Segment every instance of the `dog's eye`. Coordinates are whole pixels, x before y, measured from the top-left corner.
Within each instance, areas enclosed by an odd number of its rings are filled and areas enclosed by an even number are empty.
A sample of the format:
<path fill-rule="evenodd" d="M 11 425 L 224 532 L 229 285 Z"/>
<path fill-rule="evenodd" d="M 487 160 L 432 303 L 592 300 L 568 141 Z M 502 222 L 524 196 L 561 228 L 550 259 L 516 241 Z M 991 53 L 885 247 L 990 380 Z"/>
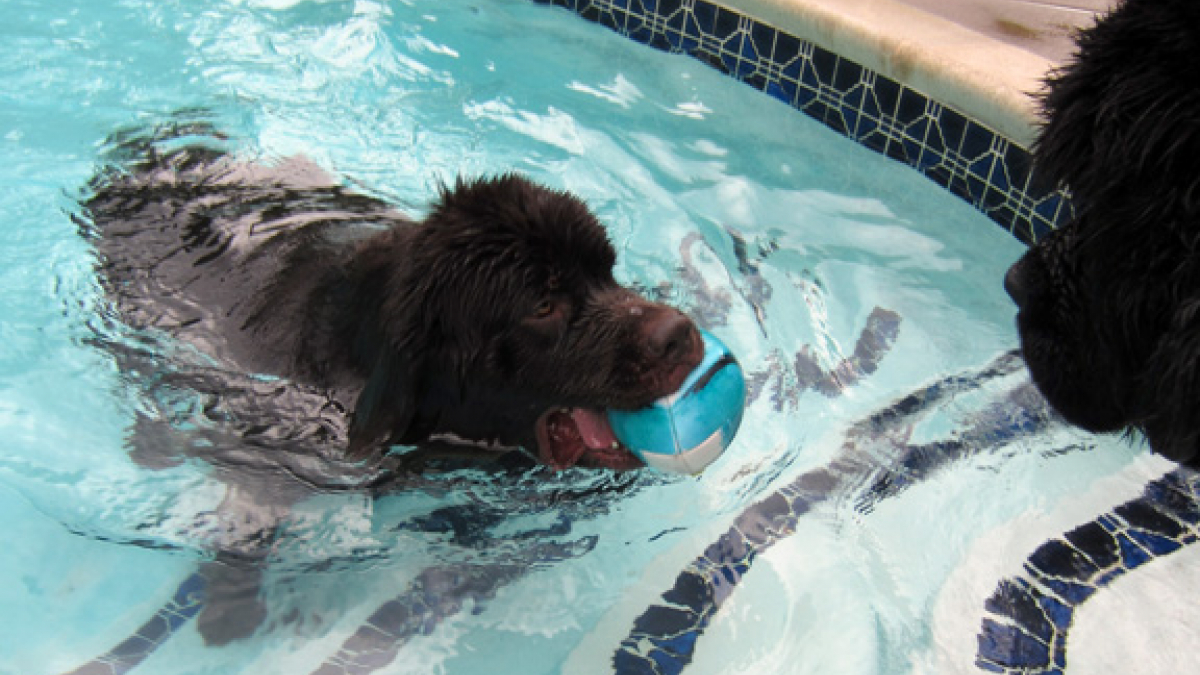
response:
<path fill-rule="evenodd" d="M 528 315 L 520 322 L 530 331 L 528 335 L 538 337 L 542 339 L 553 339 L 559 337 L 567 325 L 569 320 L 570 304 L 565 298 L 557 297 L 548 297 L 535 304 Z"/>
<path fill-rule="evenodd" d="M 541 319 L 547 318 L 554 314 L 556 308 L 554 302 L 548 299 L 545 299 L 538 303 L 533 312 L 534 317 Z"/>

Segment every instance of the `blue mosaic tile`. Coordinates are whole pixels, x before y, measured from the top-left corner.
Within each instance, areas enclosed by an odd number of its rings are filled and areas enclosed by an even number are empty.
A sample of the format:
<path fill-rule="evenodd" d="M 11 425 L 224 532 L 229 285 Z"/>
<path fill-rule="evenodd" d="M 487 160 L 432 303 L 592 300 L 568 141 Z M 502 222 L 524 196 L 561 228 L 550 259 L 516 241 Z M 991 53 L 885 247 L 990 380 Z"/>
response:
<path fill-rule="evenodd" d="M 1148 557 L 1156 557 L 1169 554 L 1182 547 L 1184 543 L 1165 534 L 1135 530 L 1131 530 L 1128 534 L 1135 544 L 1147 551 Z"/>
<path fill-rule="evenodd" d="M 989 615 L 982 620 L 978 639 L 977 666 L 983 671 L 1011 675 L 1029 675 L 1062 672 L 1067 664 L 1067 635 L 1076 609 L 1103 588 L 1133 570 L 1197 541 L 1194 517 L 1200 504 L 1200 474 L 1182 467 L 1145 487 L 1143 495 L 1063 535 L 1063 540 L 1051 540 L 1038 549 L 1026 562 L 1024 576 L 1001 581 L 984 606 Z M 1038 597 L 1040 611 L 1029 612 L 1030 597 Z M 1033 640 L 1050 647 L 1044 652 L 1033 647 Z M 1051 628 L 1047 633 L 1047 619 Z"/>
<path fill-rule="evenodd" d="M 188 577 L 178 586 L 172 599 L 134 633 L 105 654 L 66 675 L 123 675 L 138 666 L 164 642 L 198 613 L 204 604 L 207 586 L 207 581 L 201 573 L 195 573 Z"/>
<path fill-rule="evenodd" d="M 1069 628 L 1073 619 L 1073 606 L 1056 600 L 1049 597 L 1042 597 L 1041 604 L 1046 615 L 1053 624 L 1059 633 L 1065 633 Z M 1062 661 L 1056 665 L 1066 665 Z"/>
<path fill-rule="evenodd" d="M 996 664 L 1003 663 L 1005 667 L 1012 668 L 1030 667 L 1049 662 L 1051 646 L 1022 630 L 1019 625 L 1001 624 L 987 619 L 979 636 L 978 658 L 982 663 Z M 1000 669 L 991 672 L 1006 672 Z"/>
<path fill-rule="evenodd" d="M 1177 538 L 1186 531 L 1186 527 L 1149 503 L 1135 502 L 1118 508 L 1114 512 L 1118 517 L 1130 526 L 1150 532 L 1159 533 L 1170 538 Z"/>
<path fill-rule="evenodd" d="M 1039 569 L 1048 569 L 1069 570 L 1069 578 L 1088 578 L 1100 571 L 1099 567 L 1087 556 L 1066 542 L 1059 540 L 1053 540 L 1040 547 L 1029 559 L 1030 566 Z"/>
<path fill-rule="evenodd" d="M 892 159 L 907 164 L 972 205 L 1025 243 L 1033 242 L 1073 216 L 1067 195 L 1037 179 L 1027 151 L 982 125 L 908 87 L 841 56 L 757 20 L 705 0 L 533 0 L 564 7 L 632 39 L 664 51 L 687 54 L 815 118 L 832 129 Z"/>

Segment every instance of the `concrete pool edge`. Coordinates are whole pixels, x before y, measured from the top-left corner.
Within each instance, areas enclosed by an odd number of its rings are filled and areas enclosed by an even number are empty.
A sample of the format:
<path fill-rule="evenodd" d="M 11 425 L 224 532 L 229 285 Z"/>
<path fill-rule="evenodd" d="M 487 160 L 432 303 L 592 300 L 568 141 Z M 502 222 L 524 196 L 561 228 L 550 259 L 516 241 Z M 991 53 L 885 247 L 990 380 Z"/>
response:
<path fill-rule="evenodd" d="M 718 3 L 803 38 L 908 86 L 975 119 L 1028 150 L 1035 136 L 1039 118 L 1033 94 L 1041 89 L 1043 79 L 1055 66 L 1049 59 L 999 41 L 922 10 L 890 0 L 722 0 Z"/>

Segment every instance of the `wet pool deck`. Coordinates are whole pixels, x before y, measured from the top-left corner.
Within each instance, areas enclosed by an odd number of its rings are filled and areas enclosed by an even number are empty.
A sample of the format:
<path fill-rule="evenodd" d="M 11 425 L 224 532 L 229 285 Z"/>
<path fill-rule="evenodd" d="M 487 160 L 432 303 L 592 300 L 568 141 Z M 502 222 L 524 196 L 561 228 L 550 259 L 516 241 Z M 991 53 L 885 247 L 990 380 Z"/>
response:
<path fill-rule="evenodd" d="M 1092 24 L 1095 14 L 1111 7 L 1116 0 L 1060 0 L 1054 3 L 1037 0 L 724 0 L 729 5 L 906 84 L 947 105 L 957 109 L 1025 147 L 1032 141 L 1038 120 L 1036 107 L 1030 94 L 1039 90 L 1045 75 L 1072 53 L 1071 37 L 1076 28 Z"/>

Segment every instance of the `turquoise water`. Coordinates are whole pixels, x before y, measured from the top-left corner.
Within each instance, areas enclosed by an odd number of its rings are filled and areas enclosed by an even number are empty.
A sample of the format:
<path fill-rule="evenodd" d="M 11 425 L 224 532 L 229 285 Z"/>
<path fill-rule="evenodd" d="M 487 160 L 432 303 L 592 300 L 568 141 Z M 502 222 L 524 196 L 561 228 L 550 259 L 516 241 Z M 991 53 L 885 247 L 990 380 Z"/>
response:
<path fill-rule="evenodd" d="M 741 435 L 725 457 L 699 478 L 538 473 L 502 482 L 462 471 L 416 492 L 372 501 L 354 493 L 318 494 L 287 513 L 261 586 L 268 616 L 256 634 L 223 647 L 206 647 L 189 623 L 143 661 L 135 673 L 304 673 L 327 661 L 381 604 L 431 580 L 430 571 L 484 570 L 486 593 L 448 592 L 437 624 L 406 641 L 382 673 L 504 673 L 607 672 L 607 656 L 628 630 L 620 617 L 643 607 L 745 507 L 801 473 L 845 455 L 847 429 L 866 415 L 941 377 L 979 368 L 1015 345 L 1011 307 L 998 281 L 1022 247 L 988 220 L 907 168 L 866 151 L 797 113 L 692 61 L 643 48 L 564 12 L 520 0 L 392 2 L 8 0 L 0 7 L 0 346 L 0 500 L 7 544 L 0 553 L 0 673 L 67 672 L 115 647 L 154 614 L 223 537 L 227 486 L 221 473 L 199 462 L 152 470 L 135 465 L 125 450 L 129 423 L 146 406 L 104 353 L 88 345 L 99 327 L 92 259 L 70 218 L 111 131 L 190 110 L 218 122 L 248 159 L 305 154 L 355 186 L 418 214 L 443 179 L 513 169 L 583 196 L 607 225 L 621 255 L 618 277 L 684 307 L 731 346 L 758 386 Z M 1053 427 L 1033 437 L 986 442 L 962 433 L 1022 382 L 1018 373 L 944 405 L 876 454 L 883 467 L 908 444 L 964 435 L 976 445 L 925 483 L 871 503 L 873 474 L 839 485 L 798 534 L 820 544 L 820 563 L 781 560 L 790 583 L 742 618 L 765 641 L 782 621 L 792 633 L 758 652 L 701 651 L 696 672 L 823 672 L 910 672 L 913 655 L 928 647 L 931 600 L 964 550 L 987 528 L 1087 484 L 1127 462 L 1134 451 L 1120 446 L 1085 464 L 1074 451 L 1096 441 Z M 871 317 L 886 317 L 895 332 L 876 368 L 806 387 L 805 372 L 829 373 L 848 360 Z M 483 533 L 465 539 L 427 525 L 430 512 L 485 514 Z M 843 598 L 839 639 L 822 638 L 823 602 Z M 873 658 L 837 661 L 850 644 Z"/>

